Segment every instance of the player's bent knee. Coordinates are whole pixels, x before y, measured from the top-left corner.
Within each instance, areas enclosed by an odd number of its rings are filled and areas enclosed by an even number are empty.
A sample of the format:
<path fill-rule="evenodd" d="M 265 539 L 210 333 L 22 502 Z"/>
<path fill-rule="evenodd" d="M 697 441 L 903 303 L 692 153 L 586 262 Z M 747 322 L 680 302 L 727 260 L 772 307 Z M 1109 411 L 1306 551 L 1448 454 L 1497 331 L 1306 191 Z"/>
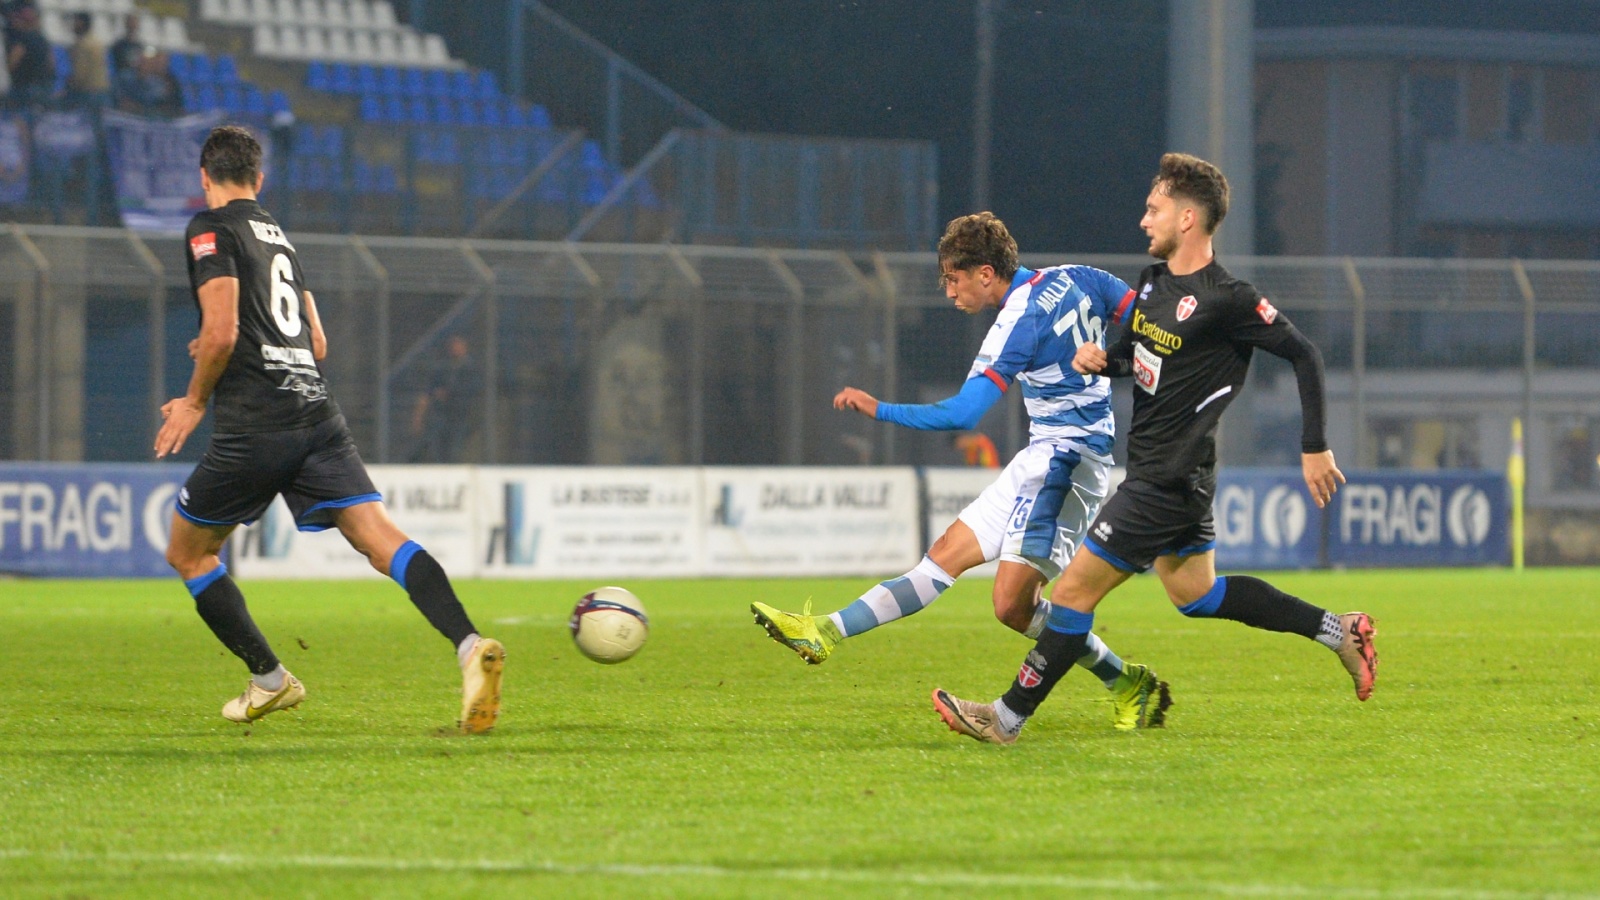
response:
<path fill-rule="evenodd" d="M 1226 577 L 1218 577 L 1214 581 L 1209 590 L 1197 598 L 1190 600 L 1174 595 L 1168 595 L 1180 613 L 1190 617 L 1214 617 L 1226 591 Z"/>

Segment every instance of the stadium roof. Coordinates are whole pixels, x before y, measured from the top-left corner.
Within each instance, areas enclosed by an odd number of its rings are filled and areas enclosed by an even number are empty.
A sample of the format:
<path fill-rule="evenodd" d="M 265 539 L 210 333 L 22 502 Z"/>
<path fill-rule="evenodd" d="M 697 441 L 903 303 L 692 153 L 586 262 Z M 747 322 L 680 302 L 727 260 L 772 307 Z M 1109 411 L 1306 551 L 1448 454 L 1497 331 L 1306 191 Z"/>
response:
<path fill-rule="evenodd" d="M 1535 32 L 1497 32 L 1461 29 L 1360 26 L 1333 27 L 1257 28 L 1254 47 L 1258 60 L 1343 59 L 1421 59 L 1441 61 L 1533 64 L 1600 67 L 1600 36 Z"/>

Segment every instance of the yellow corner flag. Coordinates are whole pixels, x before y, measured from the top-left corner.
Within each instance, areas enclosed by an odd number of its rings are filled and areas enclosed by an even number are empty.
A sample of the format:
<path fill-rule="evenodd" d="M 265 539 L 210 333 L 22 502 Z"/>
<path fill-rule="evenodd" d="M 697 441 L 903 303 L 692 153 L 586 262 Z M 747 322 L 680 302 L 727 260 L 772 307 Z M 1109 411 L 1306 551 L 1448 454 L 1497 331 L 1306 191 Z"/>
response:
<path fill-rule="evenodd" d="M 1511 490 L 1512 512 L 1511 531 L 1513 571 L 1521 572 L 1524 567 L 1524 494 L 1526 473 L 1524 452 L 1523 425 L 1519 417 L 1512 420 L 1512 446 L 1507 467 L 1508 482 Z"/>

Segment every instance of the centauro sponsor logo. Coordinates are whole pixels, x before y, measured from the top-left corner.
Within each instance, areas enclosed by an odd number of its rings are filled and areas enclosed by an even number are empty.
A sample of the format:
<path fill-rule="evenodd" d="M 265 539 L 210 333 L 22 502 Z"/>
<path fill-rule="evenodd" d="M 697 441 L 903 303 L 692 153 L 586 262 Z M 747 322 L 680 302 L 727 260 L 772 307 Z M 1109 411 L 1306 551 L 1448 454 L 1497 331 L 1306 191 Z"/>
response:
<path fill-rule="evenodd" d="M 1141 310 L 1136 310 L 1132 327 L 1134 332 L 1150 339 L 1157 345 L 1157 349 L 1164 354 L 1169 354 L 1181 348 L 1182 344 L 1182 337 L 1167 331 L 1148 319 Z"/>

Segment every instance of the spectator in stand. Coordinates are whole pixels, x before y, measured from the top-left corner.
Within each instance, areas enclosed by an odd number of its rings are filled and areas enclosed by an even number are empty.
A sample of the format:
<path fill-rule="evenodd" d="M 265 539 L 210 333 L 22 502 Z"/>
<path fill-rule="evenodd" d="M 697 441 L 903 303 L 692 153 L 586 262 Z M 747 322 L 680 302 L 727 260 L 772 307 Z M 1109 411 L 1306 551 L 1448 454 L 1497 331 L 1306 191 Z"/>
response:
<path fill-rule="evenodd" d="M 140 59 L 137 68 L 137 93 L 133 99 L 132 111 L 151 116 L 174 118 L 182 114 L 182 101 L 180 88 L 170 69 L 170 58 L 166 53 L 154 52 Z"/>
<path fill-rule="evenodd" d="M 128 14 L 124 23 L 124 36 L 112 44 L 110 52 L 110 78 L 114 100 L 120 108 L 125 100 L 139 95 L 139 67 L 151 50 L 140 38 L 140 17 L 136 14 Z"/>
<path fill-rule="evenodd" d="M 7 44 L 7 64 L 12 84 L 12 95 L 17 103 L 26 108 L 36 108 L 48 102 L 54 89 L 55 65 L 51 47 L 41 32 L 39 10 L 30 4 L 16 7 L 10 17 L 10 31 Z"/>
<path fill-rule="evenodd" d="M 79 12 L 72 15 L 72 30 L 76 38 L 69 51 L 70 72 L 66 80 L 67 98 L 68 102 L 86 109 L 97 110 L 109 105 L 110 87 L 106 50 L 101 41 L 92 35 L 92 17 L 87 13 Z"/>

